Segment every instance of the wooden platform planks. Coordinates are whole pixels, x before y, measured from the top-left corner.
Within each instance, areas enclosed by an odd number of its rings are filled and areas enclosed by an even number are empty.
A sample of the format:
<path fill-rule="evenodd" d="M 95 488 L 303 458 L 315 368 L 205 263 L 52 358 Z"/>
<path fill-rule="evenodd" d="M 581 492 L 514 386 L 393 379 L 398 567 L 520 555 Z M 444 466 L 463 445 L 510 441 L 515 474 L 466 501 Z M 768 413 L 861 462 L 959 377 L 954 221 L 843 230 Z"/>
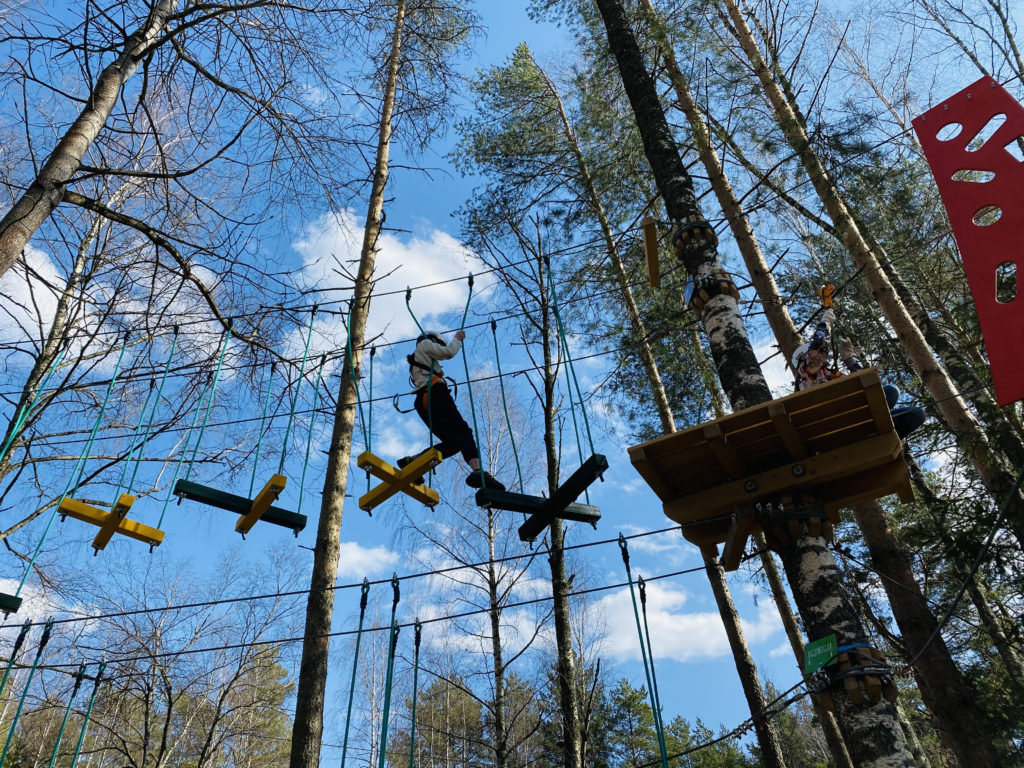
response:
<path fill-rule="evenodd" d="M 686 525 L 683 536 L 703 547 L 727 542 L 731 526 L 736 540 L 736 511 L 784 492 L 801 492 L 818 499 L 835 522 L 840 508 L 897 492 L 904 501 L 913 498 L 900 441 L 894 429 L 877 372 L 872 368 L 630 448 L 630 461 L 663 502 L 665 515 Z M 730 560 L 738 556 L 730 551 Z"/>

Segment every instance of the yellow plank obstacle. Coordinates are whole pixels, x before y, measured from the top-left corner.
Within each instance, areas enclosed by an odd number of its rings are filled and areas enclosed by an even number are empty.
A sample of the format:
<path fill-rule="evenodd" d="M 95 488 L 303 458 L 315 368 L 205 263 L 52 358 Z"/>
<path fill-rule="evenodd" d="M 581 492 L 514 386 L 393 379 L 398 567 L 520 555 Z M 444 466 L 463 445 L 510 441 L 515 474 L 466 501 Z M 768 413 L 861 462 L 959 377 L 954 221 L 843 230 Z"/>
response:
<path fill-rule="evenodd" d="M 58 510 L 62 517 L 69 517 L 98 526 L 99 530 L 92 543 L 95 552 L 104 549 L 116 532 L 154 546 L 161 544 L 165 535 L 163 531 L 131 520 L 126 517 L 137 497 L 127 494 L 121 494 L 111 510 L 105 510 L 66 496 L 61 502 Z"/>
<path fill-rule="evenodd" d="M 438 493 L 424 484 L 416 481 L 431 469 L 440 464 L 443 459 L 440 451 L 435 448 L 422 453 L 406 466 L 398 469 L 368 451 L 364 452 L 357 457 L 357 466 L 383 481 L 359 498 L 359 509 L 369 512 L 391 497 L 401 492 L 430 507 L 435 506 L 439 501 Z"/>
<path fill-rule="evenodd" d="M 902 501 L 912 501 L 914 497 L 900 439 L 896 434 L 876 369 L 869 368 L 839 379 L 629 448 L 630 461 L 662 501 L 665 515 L 683 525 L 683 536 L 709 553 L 718 554 L 718 545 L 724 543 L 723 564 L 727 571 L 737 569 L 747 537 L 765 518 L 767 503 L 789 511 L 789 528 L 800 528 L 791 510 L 801 507 L 800 498 L 811 499 L 828 517 L 804 522 L 817 531 L 839 521 L 838 509 L 897 493 Z"/>
<path fill-rule="evenodd" d="M 241 516 L 235 525 L 235 530 L 244 536 L 261 520 L 268 523 L 291 529 L 296 535 L 305 528 L 307 520 L 306 516 L 272 506 L 286 486 L 287 478 L 280 474 L 274 474 L 253 500 L 183 479 L 177 480 L 173 493 L 182 498 L 197 501 L 206 505 L 231 511 Z"/>

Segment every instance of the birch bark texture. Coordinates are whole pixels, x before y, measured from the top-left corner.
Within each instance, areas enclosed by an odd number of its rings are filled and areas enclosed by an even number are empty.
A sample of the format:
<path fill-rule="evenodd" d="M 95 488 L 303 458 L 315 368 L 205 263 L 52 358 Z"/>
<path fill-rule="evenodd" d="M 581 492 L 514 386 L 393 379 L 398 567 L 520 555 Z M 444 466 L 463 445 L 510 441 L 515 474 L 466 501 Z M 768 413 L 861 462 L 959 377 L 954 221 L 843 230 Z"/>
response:
<path fill-rule="evenodd" d="M 595 0 L 643 139 L 644 148 L 670 217 L 679 221 L 695 216 L 701 218 L 691 180 L 684 167 L 655 88 L 622 5 L 618 0 Z M 816 639 L 835 632 L 840 645 L 865 643 L 867 638 L 852 601 L 842 588 L 841 575 L 823 537 L 805 535 L 779 553 L 810 637 Z M 745 332 L 735 299 L 719 295 L 706 304 L 702 319 L 725 393 L 736 410 L 772 399 Z M 834 684 L 837 715 L 854 763 L 871 768 L 909 768 L 915 764 L 892 705 L 884 700 L 855 705 L 841 693 L 842 684 Z M 706 244 L 684 248 L 681 257 L 690 275 L 698 276 L 719 268 L 716 247 Z"/>

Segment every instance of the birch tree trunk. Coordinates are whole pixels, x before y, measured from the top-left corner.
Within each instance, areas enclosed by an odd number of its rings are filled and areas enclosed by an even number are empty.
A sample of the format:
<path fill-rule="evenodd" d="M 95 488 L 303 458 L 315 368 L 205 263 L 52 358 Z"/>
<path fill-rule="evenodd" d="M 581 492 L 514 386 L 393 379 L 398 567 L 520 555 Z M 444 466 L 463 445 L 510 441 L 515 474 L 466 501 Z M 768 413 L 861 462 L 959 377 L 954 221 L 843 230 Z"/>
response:
<path fill-rule="evenodd" d="M 684 167 L 651 78 L 619 0 L 596 0 L 644 145 L 644 149 L 670 217 L 677 222 L 702 220 L 691 180 Z M 851 600 L 842 588 L 841 576 L 823 537 L 806 534 L 779 552 L 810 637 L 817 639 L 835 632 L 840 645 L 862 643 L 867 639 Z M 743 326 L 736 301 L 729 295 L 718 295 L 704 305 L 702 319 L 723 388 L 735 410 L 771 400 L 771 395 L 762 375 Z M 842 682 L 832 684 L 837 715 L 854 762 L 867 768 L 908 768 L 914 765 L 892 705 L 884 700 L 854 705 L 842 692 Z M 692 239 L 680 249 L 680 255 L 691 277 L 711 274 L 720 267 L 714 243 Z"/>
<path fill-rule="evenodd" d="M 492 738 L 495 757 L 494 768 L 506 768 L 508 759 L 508 744 L 505 714 L 505 668 L 503 654 L 501 630 L 501 601 L 499 593 L 499 580 L 495 565 L 495 529 L 492 509 L 487 511 L 487 529 L 489 561 L 487 570 L 488 606 L 491 627 L 492 663 L 494 677 L 493 722 L 494 732 Z"/>
<path fill-rule="evenodd" d="M 87 151 L 106 123 L 123 90 L 125 83 L 134 75 L 142 61 L 159 42 L 169 17 L 179 5 L 178 0 L 160 0 L 155 3 L 145 23 L 127 37 L 117 57 L 101 71 L 87 98 L 82 100 L 85 106 L 41 167 L 29 187 L 0 220 L 0 275 L 4 274 L 21 254 L 33 233 L 41 226 L 61 201 L 65 186 L 80 166 Z"/>
<path fill-rule="evenodd" d="M 836 235 L 846 247 L 854 263 L 859 269 L 923 383 L 935 399 L 935 404 L 952 431 L 957 435 L 959 445 L 970 458 L 986 487 L 999 502 L 1013 487 L 1014 477 L 994 459 L 987 435 L 955 386 L 947 371 L 935 357 L 880 264 L 868 241 L 857 225 L 839 190 L 830 177 L 807 134 L 803 118 L 785 86 L 774 77 L 760 50 L 737 0 L 717 0 L 728 17 L 730 31 L 735 37 L 754 72 L 789 144 L 799 158 L 834 226 Z M 1018 492 L 1011 503 L 1007 519 L 1018 540 L 1024 542 L 1024 504 Z"/>
<path fill-rule="evenodd" d="M 357 404 L 357 388 L 372 288 L 372 279 L 383 216 L 384 195 L 389 173 L 389 155 L 405 16 L 406 0 L 397 1 L 379 128 L 375 164 L 349 321 L 352 362 L 343 366 L 325 477 L 305 626 L 301 663 L 298 681 L 290 761 L 290 768 L 315 768 L 319 765 L 332 616 L 340 549 L 340 534 Z"/>

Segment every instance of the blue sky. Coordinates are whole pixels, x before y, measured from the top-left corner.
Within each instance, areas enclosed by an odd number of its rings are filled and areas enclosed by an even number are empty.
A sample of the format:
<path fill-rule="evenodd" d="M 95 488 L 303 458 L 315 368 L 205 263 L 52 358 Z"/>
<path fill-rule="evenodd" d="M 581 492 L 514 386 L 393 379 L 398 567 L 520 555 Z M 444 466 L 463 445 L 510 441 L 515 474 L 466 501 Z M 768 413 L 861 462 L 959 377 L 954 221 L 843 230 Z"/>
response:
<path fill-rule="evenodd" d="M 369 331 L 380 338 L 373 393 L 377 397 L 407 391 L 406 346 L 383 346 L 415 335 L 414 325 L 405 310 L 403 288 L 464 276 L 476 266 L 472 255 L 460 245 L 451 212 L 469 196 L 474 184 L 452 170 L 428 175 L 397 169 L 389 187 L 388 226 L 409 232 L 382 236 L 377 274 L 393 273 L 379 283 L 373 307 Z M 706 577 L 701 572 L 650 583 L 651 634 L 665 714 L 731 728 L 749 715 Z M 382 578 L 446 564 L 439 552 L 411 536 L 402 516 L 407 513 L 442 530 L 443 516 L 398 501 L 384 506 L 370 518 L 350 499 L 346 504 L 342 536 L 341 584 Z M 578 524 L 570 525 L 569 544 L 582 544 L 669 526 L 658 501 L 630 465 L 625 449 L 632 442 L 616 413 L 594 406 L 598 450 L 608 457 L 611 468 L 590 499 L 603 510 L 597 530 Z M 175 507 L 167 525 L 168 539 L 155 556 L 173 561 L 190 557 L 198 572 L 213 565 L 209 554 L 239 547 L 255 561 L 277 546 L 312 547 L 324 456 L 315 450 L 302 503 L 311 523 L 295 542 L 282 530 L 259 525 L 242 545 L 222 513 L 206 513 L 191 504 Z M 521 2 L 484 2 L 478 7 L 487 32 L 465 64 L 467 71 L 500 63 L 510 55 L 518 41 L 527 40 L 540 64 L 561 60 L 572 43 L 563 29 L 530 21 Z M 785 690 L 797 680 L 797 669 L 769 595 L 743 571 L 728 578 L 760 673 Z M 336 217 L 313 211 L 296 225 L 290 245 L 295 266 L 309 282 L 331 279 L 329 255 L 357 255 L 363 211 L 355 210 Z M 627 590 L 621 589 L 589 597 L 590 616 L 604 616 L 601 655 L 610 680 L 625 675 L 638 687 L 644 678 Z M 699 551 L 676 534 L 662 534 L 631 541 L 633 574 L 647 577 L 701 566 Z M 424 445 L 426 431 L 414 415 L 399 416 L 386 401 L 374 405 L 374 451 L 391 460 Z M 424 325 L 455 328 L 466 296 L 466 283 L 458 281 L 414 292 L 414 306 Z M 618 545 L 610 543 L 573 553 L 571 567 L 578 575 L 576 586 L 596 587 L 624 580 Z M 350 661 L 347 641 L 333 644 L 326 742 L 338 744 Z M 437 611 L 435 598 L 444 587 L 434 578 L 405 583 L 398 619 L 405 621 Z M 472 378 L 490 374 L 496 370 L 489 330 L 472 330 L 466 344 Z M 532 420 L 519 436 L 526 453 L 540 451 L 540 418 L 523 383 L 512 381 L 512 396 L 531 411 Z M 454 508 L 470 501 L 455 459 L 442 470 L 437 487 Z M 84 564 L 90 556 L 82 528 L 71 521 L 62 527 L 61 557 Z M 339 349 L 345 332 L 336 316 L 319 318 L 312 354 Z M 338 593 L 334 629 L 353 629 L 356 621 L 356 592 Z M 488 318 L 493 285 L 481 276 L 470 312 L 471 322 Z M 134 542 L 116 541 L 104 556 L 130 563 L 147 554 Z M 512 327 L 504 323 L 499 331 L 505 371 L 524 365 L 512 350 Z M 420 164 L 447 169 L 451 138 L 438 142 Z M 599 382 L 606 366 L 601 358 L 579 363 L 584 388 Z M 522 596 L 543 596 L 543 567 L 522 586 Z M 283 504 L 294 509 L 297 499 L 297 474 L 294 463 Z M 284 353 L 299 354 L 305 328 L 296 326 Z M 427 643 L 454 642 L 434 623 L 425 632 Z M 328 422 L 313 425 L 318 447 L 327 440 Z M 353 494 L 366 488 L 361 471 L 349 478 Z M 381 606 L 390 603 L 390 590 L 383 586 L 372 593 Z M 569 444 L 564 461 L 567 471 L 580 458 Z M 787 385 L 780 370 L 769 373 L 778 392 Z M 461 359 L 455 359 L 447 372 L 464 379 Z M 509 624 L 518 626 L 530 617 L 516 612 Z M 41 271 L 47 273 L 46 254 L 35 254 Z M 31 614 L 40 618 L 48 608 L 37 605 Z M 540 490 L 534 477 L 527 490 Z M 140 503 L 140 516 L 153 513 Z M 949 94 L 961 86 L 950 82 Z"/>

